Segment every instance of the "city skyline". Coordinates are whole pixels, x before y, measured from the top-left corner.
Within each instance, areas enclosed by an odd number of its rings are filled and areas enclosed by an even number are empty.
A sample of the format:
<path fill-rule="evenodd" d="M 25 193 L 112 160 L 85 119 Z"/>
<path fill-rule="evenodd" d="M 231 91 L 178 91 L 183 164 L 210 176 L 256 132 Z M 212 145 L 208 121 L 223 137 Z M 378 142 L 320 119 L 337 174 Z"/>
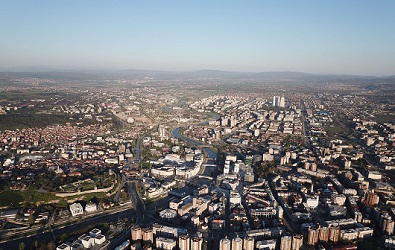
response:
<path fill-rule="evenodd" d="M 135 69 L 185 71 L 205 69 L 248 72 L 293 71 L 323 74 L 349 74 L 383 76 L 395 74 L 395 29 L 392 25 L 395 21 L 393 13 L 395 3 L 391 1 L 370 2 L 366 1 L 332 1 L 327 3 L 310 1 L 286 2 L 279 3 L 272 1 L 252 1 L 247 4 L 233 1 L 201 2 L 159 1 L 130 2 L 122 1 L 110 4 L 104 1 L 86 1 L 82 2 L 64 1 L 40 1 L 41 4 L 18 1 L 1 1 L 0 6 L 0 27 L 3 33 L 0 43 L 0 67 L 3 71 L 21 68 L 38 67 L 73 69 L 78 68 L 101 69 Z"/>

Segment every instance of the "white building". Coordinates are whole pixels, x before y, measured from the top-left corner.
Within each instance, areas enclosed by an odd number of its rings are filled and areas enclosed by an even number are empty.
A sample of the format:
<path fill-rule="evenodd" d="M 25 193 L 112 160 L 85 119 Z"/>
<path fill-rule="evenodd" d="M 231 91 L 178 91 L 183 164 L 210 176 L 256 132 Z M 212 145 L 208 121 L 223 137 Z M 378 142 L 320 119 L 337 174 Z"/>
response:
<path fill-rule="evenodd" d="M 86 248 L 91 248 L 94 244 L 95 246 L 94 239 L 87 235 L 83 235 L 78 238 L 81 242 L 85 249 Z"/>
<path fill-rule="evenodd" d="M 100 234 L 99 234 L 95 236 L 94 239 L 94 243 L 97 245 L 102 244 L 106 241 L 106 237 L 104 235 Z"/>
<path fill-rule="evenodd" d="M 317 196 L 313 197 L 315 196 L 310 196 L 312 197 L 308 197 L 306 200 L 306 206 L 310 208 L 316 208 L 318 205 L 319 201 L 319 197 Z"/>
<path fill-rule="evenodd" d="M 233 250 L 237 250 L 242 249 L 243 245 L 243 240 L 241 238 L 237 237 L 232 239 L 231 249 Z"/>
<path fill-rule="evenodd" d="M 219 250 L 231 250 L 231 241 L 227 238 L 222 238 L 220 241 Z"/>
<path fill-rule="evenodd" d="M 239 193 L 236 191 L 232 190 L 231 189 L 230 194 L 229 200 L 230 204 L 236 204 L 234 205 L 241 204 L 241 197 Z"/>
<path fill-rule="evenodd" d="M 368 176 L 369 179 L 376 180 L 381 180 L 382 176 L 380 172 L 376 171 L 369 171 Z"/>
<path fill-rule="evenodd" d="M 192 238 L 191 239 L 191 250 L 201 250 L 202 248 L 202 238 L 198 237 L 194 237 Z"/>
<path fill-rule="evenodd" d="M 86 205 L 85 209 L 86 213 L 87 211 L 88 213 L 97 211 L 97 206 L 96 204 L 92 202 L 88 202 Z"/>
<path fill-rule="evenodd" d="M 72 216 L 76 216 L 81 215 L 83 214 L 84 210 L 81 204 L 79 203 L 74 203 L 70 205 L 69 208 L 72 215 Z"/>
<path fill-rule="evenodd" d="M 68 245 L 64 243 L 60 245 L 55 249 L 58 250 L 71 250 L 70 246 L 68 246 Z"/>
<path fill-rule="evenodd" d="M 179 249 L 182 250 L 190 250 L 190 240 L 188 235 L 180 235 L 179 240 Z"/>
<path fill-rule="evenodd" d="M 174 219 L 177 215 L 177 211 L 172 209 L 166 209 L 162 210 L 159 214 L 159 216 L 163 219 Z"/>
<path fill-rule="evenodd" d="M 167 238 L 159 237 L 157 237 L 156 240 L 156 247 L 160 249 L 169 250 L 171 250 L 176 247 L 176 240 Z"/>
<path fill-rule="evenodd" d="M 269 240 L 265 240 L 257 241 L 256 243 L 256 247 L 257 249 L 274 250 L 276 247 L 276 243 L 277 241 L 273 239 Z"/>

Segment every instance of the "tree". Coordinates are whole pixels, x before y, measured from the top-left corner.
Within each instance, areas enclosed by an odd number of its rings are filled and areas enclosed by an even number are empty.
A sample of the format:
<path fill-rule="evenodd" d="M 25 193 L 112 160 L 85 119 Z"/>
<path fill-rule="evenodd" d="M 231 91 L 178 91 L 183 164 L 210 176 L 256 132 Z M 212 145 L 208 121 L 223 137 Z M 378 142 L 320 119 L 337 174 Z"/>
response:
<path fill-rule="evenodd" d="M 19 245 L 19 250 L 24 250 L 25 248 L 25 243 L 23 242 L 22 241 Z"/>
<path fill-rule="evenodd" d="M 55 250 L 56 248 L 56 246 L 54 242 L 52 241 L 47 244 L 48 250 Z"/>
<path fill-rule="evenodd" d="M 28 218 L 28 222 L 31 227 L 34 223 L 35 221 L 33 214 L 30 214 Z"/>

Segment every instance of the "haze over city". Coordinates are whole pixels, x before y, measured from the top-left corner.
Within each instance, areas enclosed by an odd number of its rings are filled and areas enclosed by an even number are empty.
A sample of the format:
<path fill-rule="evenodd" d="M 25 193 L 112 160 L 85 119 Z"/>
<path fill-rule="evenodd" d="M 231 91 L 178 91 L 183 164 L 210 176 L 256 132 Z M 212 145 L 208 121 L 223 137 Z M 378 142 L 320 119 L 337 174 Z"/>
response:
<path fill-rule="evenodd" d="M 254 72 L 281 71 L 294 71 L 324 74 L 351 74 L 380 76 L 393 75 L 395 66 L 395 5 L 394 1 L 280 1 L 173 1 L 47 1 L 16 1 L 5 0 L 0 2 L 0 28 L 2 32 L 0 43 L 0 70 L 5 71 L 35 71 L 81 69 L 133 69 L 187 71 L 207 69 Z"/>
<path fill-rule="evenodd" d="M 163 1 L 44 0 L 38 1 L 2 0 L 0 8 L 0 249 L 39 250 L 293 250 L 358 250 L 395 249 L 395 1 L 289 1 L 206 1 Z"/>

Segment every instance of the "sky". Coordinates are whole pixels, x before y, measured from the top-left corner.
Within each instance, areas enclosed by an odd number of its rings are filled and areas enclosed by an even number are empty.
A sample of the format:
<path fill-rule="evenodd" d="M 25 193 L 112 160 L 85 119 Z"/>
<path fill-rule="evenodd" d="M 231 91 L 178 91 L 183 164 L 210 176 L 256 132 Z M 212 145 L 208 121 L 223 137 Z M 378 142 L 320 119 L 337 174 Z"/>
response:
<path fill-rule="evenodd" d="M 353 74 L 382 76 L 395 74 L 395 1 L 391 0 L 372 1 L 364 0 L 299 1 L 291 0 L 278 1 L 252 0 L 247 1 L 233 0 L 204 0 L 198 1 L 176 0 L 128 0 L 122 1 L 82 0 L 39 0 L 35 1 L 9 0 L 0 0 L 0 69 L 19 69 L 29 67 L 45 67 L 63 69 L 135 69 L 188 71 L 204 69 L 256 72 L 279 71 L 295 71 L 325 74 Z"/>

